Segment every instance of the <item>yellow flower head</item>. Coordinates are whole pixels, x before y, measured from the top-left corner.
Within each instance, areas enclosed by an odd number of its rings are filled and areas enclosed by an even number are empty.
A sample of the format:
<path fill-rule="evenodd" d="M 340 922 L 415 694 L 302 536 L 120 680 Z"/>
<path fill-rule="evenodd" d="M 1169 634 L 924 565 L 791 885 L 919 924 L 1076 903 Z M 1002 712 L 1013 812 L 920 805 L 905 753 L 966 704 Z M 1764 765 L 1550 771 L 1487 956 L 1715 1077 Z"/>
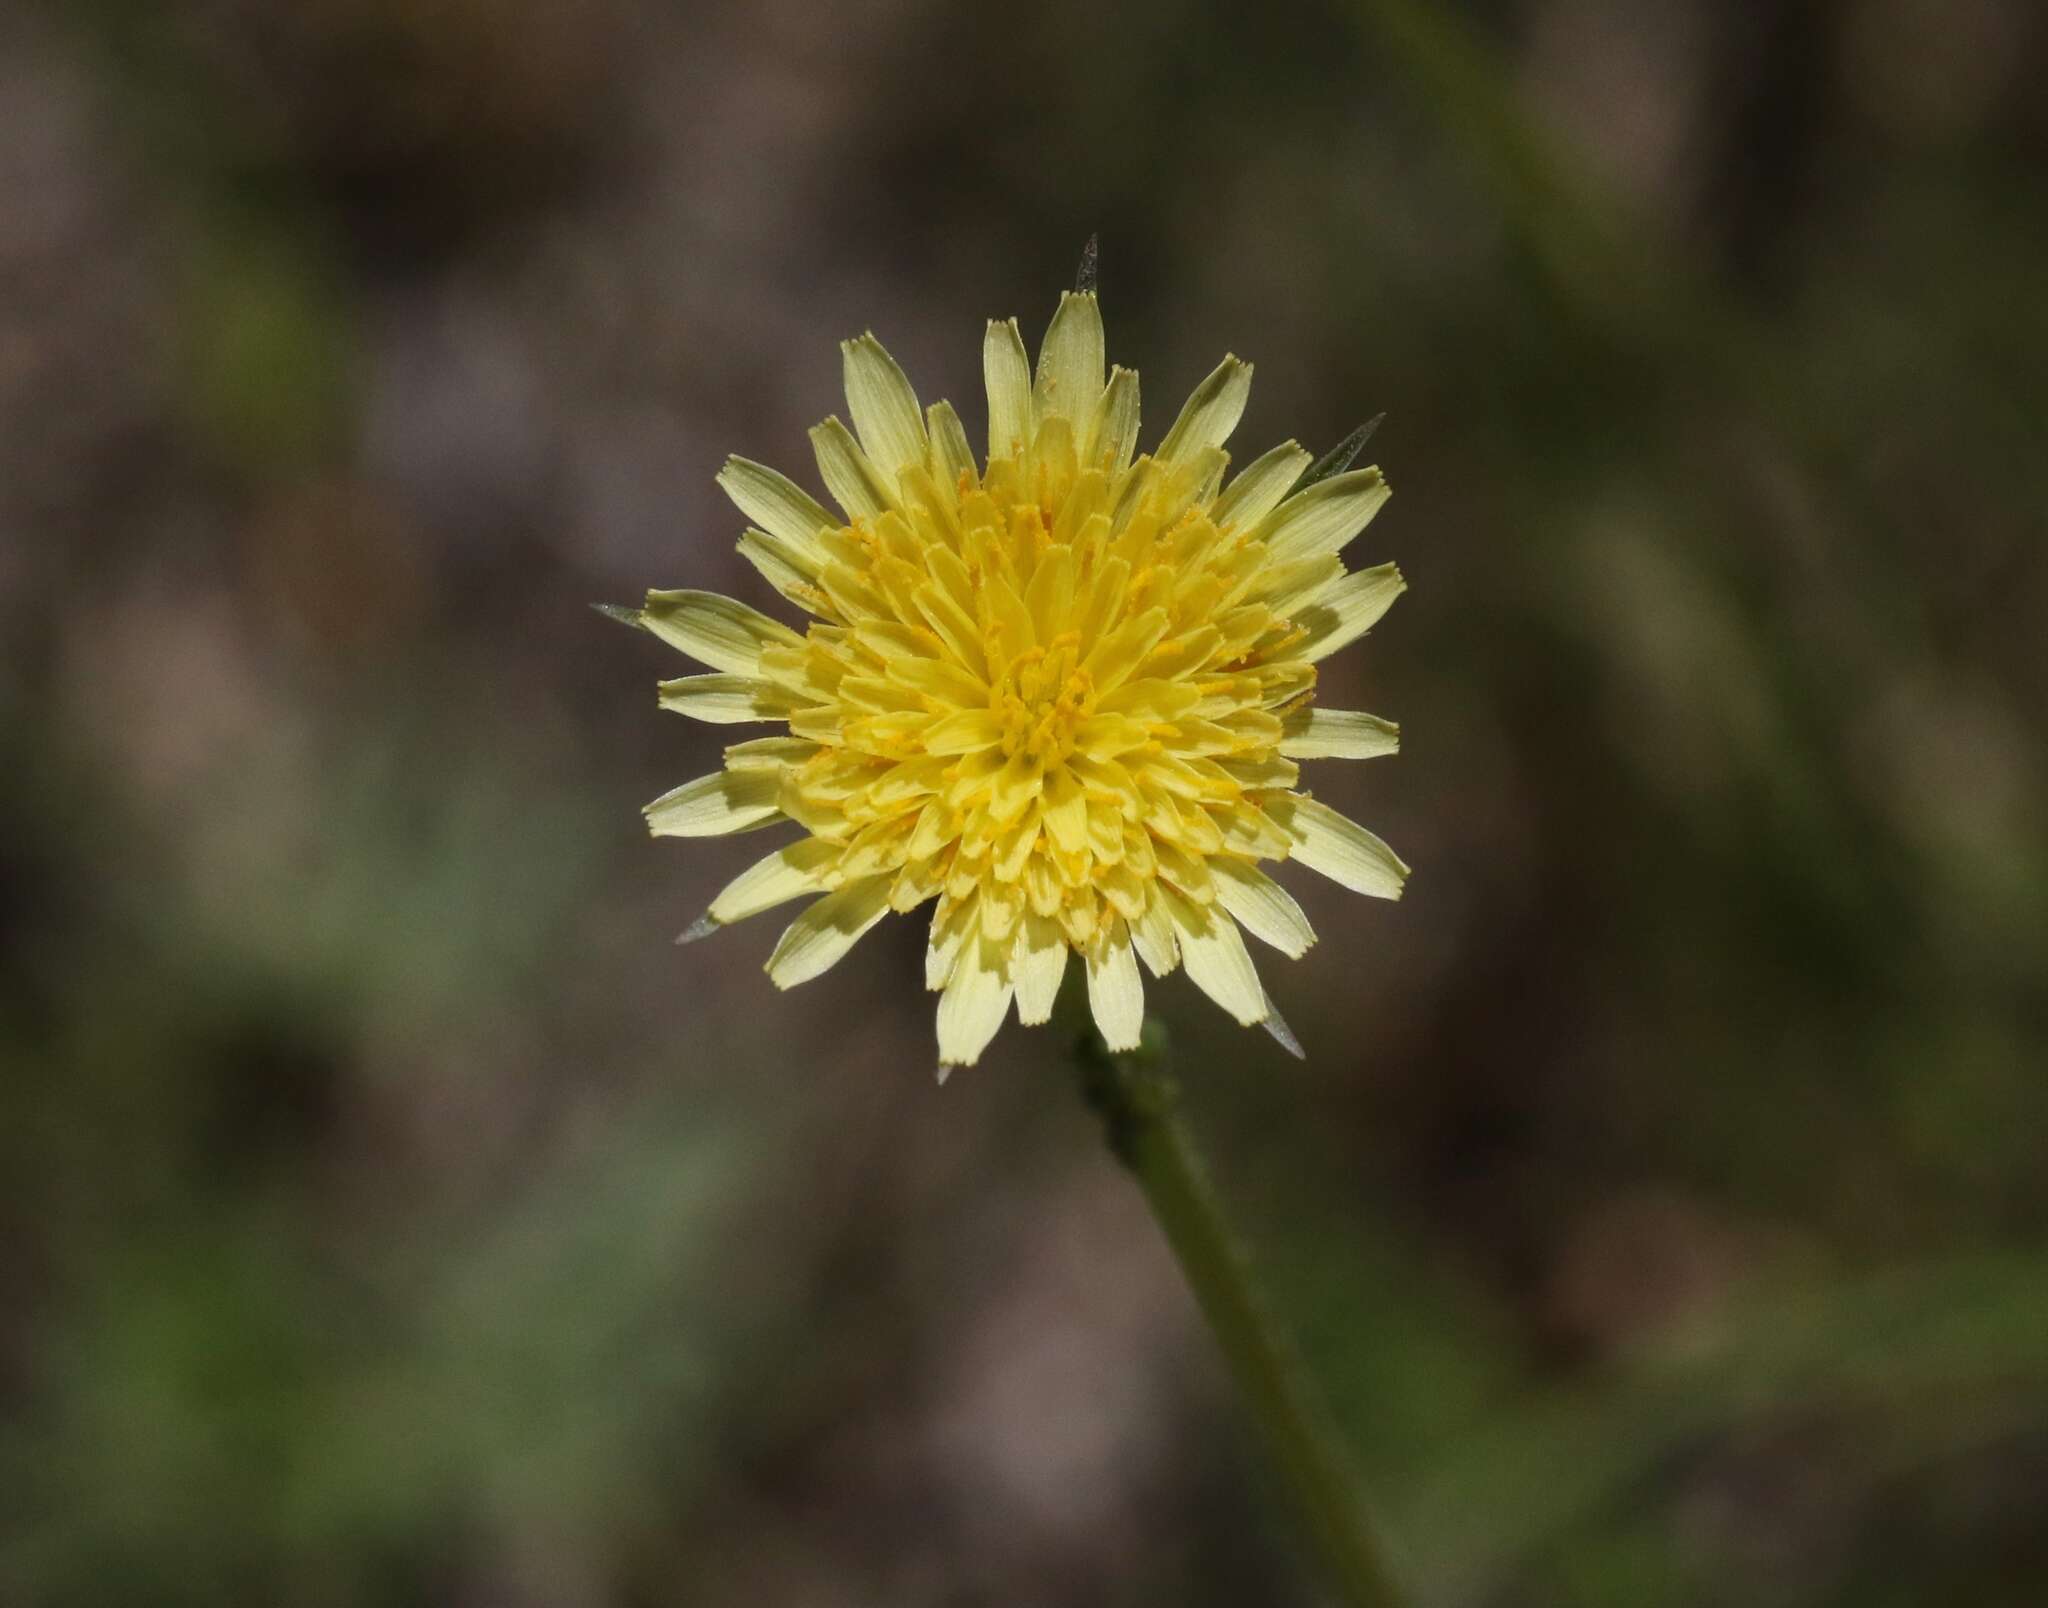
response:
<path fill-rule="evenodd" d="M 1315 939 L 1299 906 L 1257 863 L 1294 859 L 1360 893 L 1398 898 L 1407 869 L 1380 839 L 1297 789 L 1297 760 L 1390 754 L 1397 729 L 1370 715 L 1313 708 L 1318 662 L 1368 631 L 1405 587 L 1394 565 L 1347 573 L 1339 554 L 1389 495 L 1376 468 L 1336 474 L 1297 490 L 1311 457 L 1291 440 L 1256 459 L 1224 486 L 1225 442 L 1245 407 L 1252 366 L 1229 356 L 1196 390 L 1153 453 L 1137 456 L 1138 375 L 1106 362 L 1096 295 L 1063 296 L 1033 373 L 1015 320 L 988 325 L 984 353 L 990 424 L 988 463 L 978 470 L 958 415 L 946 401 L 921 410 L 908 379 L 871 334 L 842 346 L 851 429 L 832 417 L 811 432 L 821 475 L 843 518 L 775 471 L 735 456 L 718 479 L 751 522 L 738 548 L 810 620 L 800 632 L 728 597 L 692 590 L 651 592 L 636 622 L 712 670 L 662 684 L 662 706 L 709 722 L 785 722 L 789 732 L 728 747 L 723 770 L 680 787 L 646 807 L 654 834 L 701 837 L 794 821 L 806 834 L 739 875 L 688 937 L 804 896 L 818 895 L 786 929 L 766 968 L 785 989 L 823 973 L 885 914 L 935 902 L 926 967 L 943 1066 L 974 1063 L 1015 1002 L 1022 1023 L 1046 1021 L 1072 950 L 1083 958 L 1093 1016 L 1112 1049 L 1135 1047 L 1144 1013 L 1139 958 L 1157 977 L 1183 962 L 1195 983 L 1233 1016 L 1291 1042 L 1263 989 L 1238 928 L 1297 958 Z"/>

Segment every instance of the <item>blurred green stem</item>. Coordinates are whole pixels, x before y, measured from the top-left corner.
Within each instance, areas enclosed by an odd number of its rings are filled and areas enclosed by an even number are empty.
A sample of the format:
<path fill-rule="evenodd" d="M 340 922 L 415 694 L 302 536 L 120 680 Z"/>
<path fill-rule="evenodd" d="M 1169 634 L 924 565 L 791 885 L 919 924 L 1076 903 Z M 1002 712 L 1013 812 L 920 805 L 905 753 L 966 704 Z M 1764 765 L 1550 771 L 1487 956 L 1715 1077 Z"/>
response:
<path fill-rule="evenodd" d="M 1334 1432 L 1298 1357 L 1254 1284 L 1247 1257 L 1229 1226 L 1180 1104 L 1179 1086 L 1166 1067 L 1166 1035 L 1157 1020 L 1147 1019 L 1139 1049 L 1113 1055 L 1092 1031 L 1077 1046 L 1084 1094 L 1102 1118 L 1109 1147 L 1135 1177 L 1162 1229 L 1303 1517 L 1346 1601 L 1358 1608 L 1397 1608 L 1404 1602 Z"/>

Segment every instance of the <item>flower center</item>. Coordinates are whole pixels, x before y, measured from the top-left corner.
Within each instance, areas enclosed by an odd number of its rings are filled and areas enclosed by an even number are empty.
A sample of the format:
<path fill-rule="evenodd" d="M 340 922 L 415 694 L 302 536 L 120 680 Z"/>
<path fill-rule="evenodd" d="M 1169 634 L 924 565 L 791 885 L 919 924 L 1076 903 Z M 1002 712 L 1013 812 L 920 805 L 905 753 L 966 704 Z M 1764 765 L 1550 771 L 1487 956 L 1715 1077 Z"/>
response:
<path fill-rule="evenodd" d="M 1046 646 L 1034 646 L 1014 656 L 992 690 L 991 705 L 1002 721 L 1002 748 L 1007 757 L 1022 755 L 1046 767 L 1063 763 L 1073 750 L 1077 725 L 1092 711 L 1094 692 L 1092 676 L 1076 664 L 1080 647 L 1078 633 L 1070 631 L 1055 636 Z"/>

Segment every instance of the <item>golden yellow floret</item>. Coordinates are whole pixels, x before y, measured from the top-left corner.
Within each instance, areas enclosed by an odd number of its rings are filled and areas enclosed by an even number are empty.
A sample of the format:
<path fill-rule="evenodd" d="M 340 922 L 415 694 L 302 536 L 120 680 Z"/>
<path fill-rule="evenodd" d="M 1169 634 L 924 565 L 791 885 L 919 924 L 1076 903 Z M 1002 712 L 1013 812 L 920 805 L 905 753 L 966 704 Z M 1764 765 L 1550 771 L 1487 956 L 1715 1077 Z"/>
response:
<path fill-rule="evenodd" d="M 1239 928 L 1297 958 L 1315 939 L 1298 905 L 1257 863 L 1294 859 L 1358 892 L 1398 898 L 1408 868 L 1376 836 L 1297 790 L 1299 759 L 1386 755 L 1397 747 L 1397 728 L 1371 715 L 1315 708 L 1316 663 L 1369 631 L 1405 586 L 1394 565 L 1347 573 L 1340 555 L 1389 495 L 1377 468 L 1336 474 L 1297 490 L 1311 457 L 1292 441 L 1263 454 L 1224 485 L 1226 441 L 1245 407 L 1252 367 L 1230 356 L 1198 387 L 1154 452 L 1137 457 L 1138 376 L 1105 364 L 1102 321 L 1092 292 L 1063 296 L 1032 372 L 1015 320 L 990 323 L 984 345 L 990 445 L 978 469 L 959 418 L 945 401 L 921 410 L 909 381 L 871 334 L 843 344 L 851 428 L 831 417 L 811 434 L 836 515 L 775 470 L 733 457 L 718 478 L 750 523 L 739 549 L 809 620 L 801 633 L 734 599 L 699 591 L 651 591 L 636 621 L 711 671 L 662 683 L 662 706 L 705 721 L 782 724 L 788 732 L 728 747 L 724 769 L 658 798 L 645 812 L 656 835 L 701 836 L 795 822 L 806 834 L 745 871 L 717 897 L 695 935 L 808 895 L 766 966 L 784 988 L 827 970 L 882 916 L 936 900 L 927 958 L 942 1065 L 972 1064 L 1015 1004 L 1022 1023 L 1046 1021 L 1072 951 L 1083 957 L 1093 1015 L 1112 1049 L 1136 1045 L 1144 1008 L 1138 961 L 1159 976 L 1178 966 L 1239 1022 L 1278 1024 Z"/>

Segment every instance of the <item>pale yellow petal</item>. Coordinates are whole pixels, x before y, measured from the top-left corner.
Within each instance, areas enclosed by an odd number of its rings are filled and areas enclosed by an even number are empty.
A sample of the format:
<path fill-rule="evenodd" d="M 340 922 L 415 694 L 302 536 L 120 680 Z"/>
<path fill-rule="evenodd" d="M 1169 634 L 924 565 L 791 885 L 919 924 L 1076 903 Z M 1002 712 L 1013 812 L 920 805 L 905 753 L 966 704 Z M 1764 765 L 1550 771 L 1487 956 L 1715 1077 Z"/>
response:
<path fill-rule="evenodd" d="M 903 686 L 957 708 L 987 707 L 990 689 L 981 679 L 947 658 L 900 657 L 889 666 L 889 677 Z"/>
<path fill-rule="evenodd" d="M 838 527 L 839 522 L 816 500 L 775 469 L 737 456 L 729 457 L 716 479 L 730 498 L 751 521 L 805 553 L 815 549 L 819 531 Z"/>
<path fill-rule="evenodd" d="M 1343 581 L 1321 593 L 1315 603 L 1293 615 L 1294 623 L 1308 633 L 1304 640 L 1288 650 L 1288 657 L 1312 664 L 1344 648 L 1373 627 L 1407 586 L 1396 565 L 1389 564 L 1347 575 Z"/>
<path fill-rule="evenodd" d="M 973 674 L 980 676 L 987 668 L 977 622 L 939 585 L 927 583 L 914 591 L 913 601 L 934 633 L 948 650 Z"/>
<path fill-rule="evenodd" d="M 945 987 L 953 974 L 959 956 L 968 937 L 980 932 L 979 897 L 977 891 L 962 899 L 942 898 L 935 909 L 929 935 L 926 962 L 926 988 L 934 991 Z"/>
<path fill-rule="evenodd" d="M 1368 713 L 1327 709 L 1311 705 L 1285 717 L 1285 733 L 1277 752 L 1292 759 L 1339 758 L 1359 759 L 1385 756 L 1399 751 L 1399 727 L 1394 723 Z"/>
<path fill-rule="evenodd" d="M 1195 389 L 1154 455 L 1163 466 L 1172 467 L 1191 459 L 1206 448 L 1220 448 L 1235 428 L 1248 400 L 1253 366 L 1230 355 Z"/>
<path fill-rule="evenodd" d="M 989 415 L 989 459 L 1021 457 L 1037 433 L 1028 358 L 1016 320 L 989 321 L 984 344 L 984 363 Z"/>
<path fill-rule="evenodd" d="M 661 707 L 708 723 L 726 724 L 785 719 L 799 703 L 791 693 L 769 682 L 736 675 L 708 674 L 663 681 L 659 687 Z"/>
<path fill-rule="evenodd" d="M 1246 602 L 1265 606 L 1277 615 L 1287 616 L 1313 605 L 1332 589 L 1342 583 L 1346 573 L 1340 556 L 1334 553 L 1267 566 L 1256 578 L 1246 592 Z"/>
<path fill-rule="evenodd" d="M 1327 478 L 1281 503 L 1255 532 L 1265 542 L 1271 559 L 1275 563 L 1339 551 L 1369 523 L 1391 494 L 1378 468 L 1367 468 Z"/>
<path fill-rule="evenodd" d="M 651 633 L 716 670 L 750 676 L 758 674 L 762 649 L 772 646 L 800 648 L 804 639 L 784 625 L 742 603 L 719 594 L 687 589 L 649 592 L 639 618 Z"/>
<path fill-rule="evenodd" d="M 721 771 L 684 784 L 645 806 L 644 811 L 652 835 L 690 837 L 722 835 L 768 825 L 781 815 L 778 799 L 781 785 L 780 772 L 772 770 Z"/>
<path fill-rule="evenodd" d="M 1076 585 L 1075 564 L 1071 548 L 1057 545 L 1042 560 L 1029 585 L 1025 599 L 1036 641 L 1042 644 L 1049 643 L 1066 629 L 1071 615 Z"/>
<path fill-rule="evenodd" d="M 1239 854 L 1268 859 L 1285 859 L 1292 851 L 1292 840 L 1288 833 L 1261 809 L 1248 802 L 1212 813 L 1212 818 L 1219 825 L 1226 849 Z"/>
<path fill-rule="evenodd" d="M 1104 385 L 1104 330 L 1096 296 L 1093 292 L 1065 292 L 1041 346 L 1034 396 L 1039 418 L 1057 412 L 1085 427 L 1090 421 Z"/>
<path fill-rule="evenodd" d="M 1043 761 L 1021 750 L 1009 758 L 995 778 L 989 794 L 988 810 L 997 823 L 1007 823 L 1015 819 L 1040 796 L 1043 780 Z"/>
<path fill-rule="evenodd" d="M 740 539 L 736 548 L 777 591 L 812 614 L 829 619 L 837 618 L 836 610 L 827 595 L 817 584 L 820 565 L 793 545 L 768 533 L 749 529 Z M 824 557 L 822 547 L 816 557 Z"/>
<path fill-rule="evenodd" d="M 961 422 L 951 403 L 943 400 L 932 405 L 927 411 L 930 467 L 935 477 L 947 487 L 957 489 L 963 477 L 971 489 L 977 478 L 973 456 Z"/>
<path fill-rule="evenodd" d="M 1208 506 L 1216 496 L 1229 461 L 1228 452 L 1216 445 L 1203 445 L 1190 451 L 1173 466 L 1161 468 L 1159 477 L 1149 493 L 1149 510 L 1165 525 L 1170 526 L 1188 511 Z"/>
<path fill-rule="evenodd" d="M 799 738 L 777 736 L 754 739 L 727 747 L 723 754 L 728 769 L 737 770 L 753 769 L 782 771 L 806 762 L 821 751 L 819 743 Z"/>
<path fill-rule="evenodd" d="M 926 436 L 921 408 L 908 378 L 871 332 L 842 344 L 844 384 L 854 428 L 864 451 L 891 487 L 904 468 L 925 462 Z"/>
<path fill-rule="evenodd" d="M 1088 995 L 1092 1015 L 1108 1048 L 1115 1053 L 1137 1049 L 1142 1032 L 1144 1011 L 1143 984 L 1125 923 L 1120 918 L 1086 953 Z"/>
<path fill-rule="evenodd" d="M 1138 920 L 1131 924 L 1131 935 L 1138 954 L 1155 977 L 1163 977 L 1177 968 L 1180 962 L 1179 946 L 1172 920 L 1159 884 L 1147 884 L 1147 903 Z"/>
<path fill-rule="evenodd" d="M 1224 911 L 1191 902 L 1169 887 L 1163 893 L 1179 939 L 1182 960 L 1188 975 L 1208 996 L 1243 1025 L 1254 1025 L 1266 1018 L 1267 1008 L 1264 989 L 1234 920 Z"/>
<path fill-rule="evenodd" d="M 1069 768 L 1063 767 L 1047 776 L 1045 799 L 1045 831 L 1063 854 L 1074 855 L 1086 848 L 1088 841 L 1088 811 L 1086 795 L 1079 781 Z"/>
<path fill-rule="evenodd" d="M 1135 372 L 1115 366 L 1093 410 L 1086 435 L 1080 444 L 1080 461 L 1084 467 L 1099 469 L 1110 475 L 1120 474 L 1129 464 L 1134 453 L 1140 422 L 1139 378 Z"/>
<path fill-rule="evenodd" d="M 1040 1025 L 1049 1019 L 1066 969 L 1070 947 L 1056 920 L 1031 912 L 1025 915 L 1017 931 L 1012 961 L 1018 1017 L 1022 1025 Z"/>
<path fill-rule="evenodd" d="M 1210 515 L 1218 527 L 1249 529 L 1279 505 L 1313 460 L 1311 454 L 1292 439 L 1268 451 L 1239 472 L 1217 500 Z"/>
<path fill-rule="evenodd" d="M 1008 973 L 1008 944 L 983 936 L 965 945 L 937 1007 L 937 1029 L 941 1066 L 973 1065 L 1001 1026 L 1008 1013 L 1014 989 Z"/>
<path fill-rule="evenodd" d="M 1208 862 L 1218 902 L 1248 931 L 1292 958 L 1299 959 L 1317 939 L 1298 903 L 1287 891 L 1249 862 L 1218 855 Z"/>
<path fill-rule="evenodd" d="M 1267 800 L 1264 812 L 1287 832 L 1295 845 L 1290 857 L 1357 893 L 1398 900 L 1409 869 L 1392 850 L 1373 833 L 1314 799 L 1290 795 Z"/>
<path fill-rule="evenodd" d="M 893 506 L 895 495 L 893 474 L 885 478 L 839 418 L 831 417 L 809 431 L 820 472 L 830 493 L 852 519 L 875 518 Z"/>
<path fill-rule="evenodd" d="M 1214 762 L 1244 790 L 1292 789 L 1299 782 L 1299 768 L 1293 761 L 1279 757 L 1228 757 Z"/>
<path fill-rule="evenodd" d="M 1170 624 L 1170 617 L 1164 609 L 1154 608 L 1127 620 L 1099 642 L 1083 664 L 1100 693 L 1108 694 L 1130 677 L 1165 634 Z"/>
<path fill-rule="evenodd" d="M 809 906 L 787 927 L 765 968 L 778 987 L 787 989 L 812 979 L 834 966 L 887 911 L 891 876 L 874 876 L 850 883 Z"/>
<path fill-rule="evenodd" d="M 1001 741 L 1003 729 L 1000 717 L 986 707 L 959 711 L 934 725 L 924 735 L 924 746 L 927 752 L 936 755 L 952 755 L 974 753 L 991 747 Z"/>
<path fill-rule="evenodd" d="M 840 858 L 840 846 L 808 836 L 769 855 L 733 879 L 713 901 L 707 914 L 718 925 L 730 925 L 802 895 L 823 889 L 823 874 Z"/>

